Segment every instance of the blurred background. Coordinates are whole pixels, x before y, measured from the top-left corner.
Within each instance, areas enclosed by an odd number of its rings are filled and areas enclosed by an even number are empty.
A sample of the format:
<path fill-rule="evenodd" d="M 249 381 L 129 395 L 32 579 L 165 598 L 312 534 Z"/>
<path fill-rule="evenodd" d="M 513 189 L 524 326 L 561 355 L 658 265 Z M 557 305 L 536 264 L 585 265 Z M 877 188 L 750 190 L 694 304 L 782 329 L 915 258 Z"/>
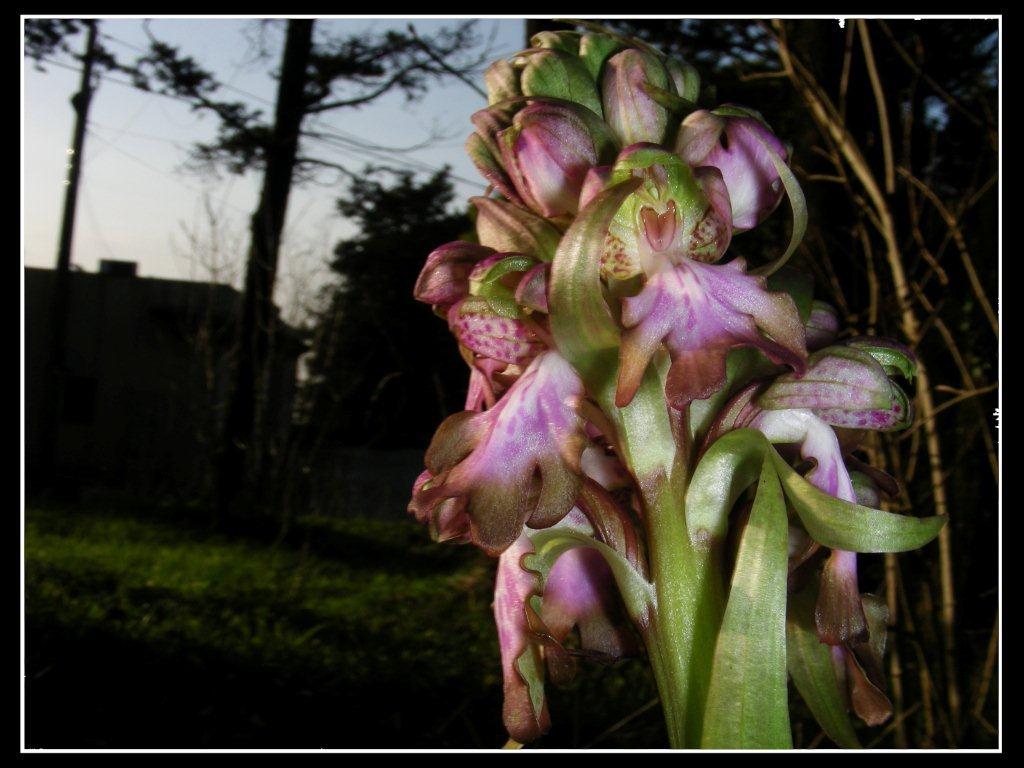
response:
<path fill-rule="evenodd" d="M 462 407 L 467 376 L 445 324 L 410 295 L 427 252 L 473 231 L 466 198 L 486 188 L 462 150 L 472 112 L 484 106 L 483 67 L 526 46 L 530 34 L 563 26 L 545 19 L 407 20 L 26 19 L 23 122 L 25 566 L 25 747 L 492 748 L 504 744 L 498 647 L 490 611 L 494 562 L 471 548 L 435 544 L 404 512 L 423 451 L 439 421 Z M 704 102 L 752 105 L 791 146 L 793 166 L 809 200 L 810 227 L 794 263 L 815 276 L 816 296 L 836 305 L 847 333 L 891 335 L 912 346 L 921 361 L 914 427 L 870 443 L 871 460 L 899 478 L 904 491 L 889 507 L 905 514 L 950 516 L 940 540 L 916 553 L 863 557 L 862 588 L 885 596 L 891 610 L 887 668 L 895 715 L 884 727 L 860 730 L 864 744 L 881 747 L 994 747 L 998 738 L 999 22 L 978 20 L 704 20 L 607 21 L 697 65 L 707 86 Z M 585 666 L 570 687 L 552 692 L 553 729 L 538 747 L 658 747 L 666 743 L 658 704 L 643 659 L 609 666 Z M 780 248 L 789 227 L 784 210 L 732 246 L 754 263 Z M 833 746 L 798 703 L 793 714 L 796 747 Z"/>

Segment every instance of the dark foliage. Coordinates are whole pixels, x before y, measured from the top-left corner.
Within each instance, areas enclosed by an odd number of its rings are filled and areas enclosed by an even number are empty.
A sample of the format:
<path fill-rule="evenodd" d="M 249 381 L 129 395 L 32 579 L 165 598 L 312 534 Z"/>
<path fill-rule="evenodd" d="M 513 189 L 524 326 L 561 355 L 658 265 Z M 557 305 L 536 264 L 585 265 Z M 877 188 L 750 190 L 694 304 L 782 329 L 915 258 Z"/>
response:
<path fill-rule="evenodd" d="M 441 418 L 461 408 L 468 374 L 443 320 L 412 299 L 412 288 L 426 255 L 434 246 L 466 236 L 472 225 L 466 213 L 451 213 L 454 192 L 445 169 L 422 181 L 410 173 L 368 169 L 363 179 L 351 183 L 348 197 L 338 200 L 339 211 L 359 226 L 360 234 L 337 245 L 331 266 L 339 279 L 328 310 L 320 321 L 312 365 L 313 382 L 307 390 L 308 430 L 327 433 L 333 443 L 382 447 L 423 446 Z"/>

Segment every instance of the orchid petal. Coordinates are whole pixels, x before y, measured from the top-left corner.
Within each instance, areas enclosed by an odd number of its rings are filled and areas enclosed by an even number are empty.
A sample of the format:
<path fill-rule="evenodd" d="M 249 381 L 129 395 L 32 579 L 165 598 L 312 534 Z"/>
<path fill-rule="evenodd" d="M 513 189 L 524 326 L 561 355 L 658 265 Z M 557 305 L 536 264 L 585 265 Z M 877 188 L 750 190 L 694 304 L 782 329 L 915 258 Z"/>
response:
<path fill-rule="evenodd" d="M 498 553 L 514 541 L 527 523 L 534 527 L 551 526 L 567 514 L 577 498 L 581 484 L 580 456 L 586 442 L 583 421 L 571 404 L 584 394 L 582 384 L 570 365 L 554 351 L 540 354 L 493 408 L 483 413 L 465 412 L 449 417 L 440 427 L 426 454 L 427 468 L 437 476 L 445 473 L 443 482 L 420 494 L 417 502 L 426 508 L 446 498 L 465 497 L 472 540 L 488 552 Z"/>
<path fill-rule="evenodd" d="M 494 615 L 498 633 L 503 673 L 503 720 L 510 737 L 522 743 L 529 742 L 546 733 L 550 726 L 550 717 L 544 692 L 544 674 L 541 644 L 532 632 L 527 619 L 527 602 L 536 591 L 539 580 L 536 574 L 523 568 L 521 564 L 522 557 L 532 551 L 532 546 L 527 536 L 521 536 L 499 556 L 494 596 Z"/>
<path fill-rule="evenodd" d="M 820 418 L 834 426 L 887 431 L 906 427 L 913 416 L 909 399 L 897 385 L 889 380 L 886 369 L 867 352 L 850 346 L 831 346 L 811 354 L 806 372 L 785 374 L 777 378 L 759 398 L 758 403 L 761 407 L 773 409 L 810 409 Z"/>
<path fill-rule="evenodd" d="M 414 287 L 414 296 L 418 301 L 447 308 L 469 294 L 469 275 L 477 263 L 493 254 L 493 250 L 484 246 L 461 241 L 456 241 L 439 247 L 429 254 Z"/>
<path fill-rule="evenodd" d="M 724 265 L 706 265 L 690 261 L 651 276 L 639 296 L 623 299 L 622 323 L 627 329 L 622 342 L 622 358 L 616 402 L 620 407 L 630 402 L 643 373 L 660 344 L 664 342 L 673 360 L 674 373 L 670 369 L 666 391 L 671 406 L 680 410 L 695 399 L 705 399 L 715 392 L 725 381 L 725 358 L 731 348 L 742 346 L 755 346 L 774 361 L 802 370 L 805 358 L 803 327 L 789 295 L 765 291 L 763 278 L 747 275 L 742 260 L 738 259 Z"/>
<path fill-rule="evenodd" d="M 783 186 L 779 173 L 771 156 L 773 152 L 785 161 L 787 155 L 785 147 L 760 121 L 752 117 L 728 116 L 724 117 L 707 110 L 697 110 L 684 119 L 677 139 L 676 150 L 692 167 L 713 166 L 720 170 L 728 188 L 733 210 L 733 226 L 739 231 L 751 229 L 768 216 L 778 205 L 782 198 Z"/>
<path fill-rule="evenodd" d="M 491 359 L 513 364 L 525 364 L 543 350 L 544 346 L 520 317 L 520 313 L 514 302 L 505 302 L 495 299 L 470 297 L 453 305 L 448 314 L 449 325 L 460 344 L 476 353 Z"/>

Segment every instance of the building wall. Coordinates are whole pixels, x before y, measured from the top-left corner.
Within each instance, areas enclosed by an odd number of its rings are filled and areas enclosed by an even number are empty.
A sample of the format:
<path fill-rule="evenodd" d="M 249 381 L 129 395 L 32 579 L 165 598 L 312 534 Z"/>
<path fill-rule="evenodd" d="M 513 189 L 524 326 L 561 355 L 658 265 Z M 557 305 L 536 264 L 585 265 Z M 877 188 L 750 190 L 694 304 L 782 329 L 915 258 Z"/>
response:
<path fill-rule="evenodd" d="M 52 270 L 26 269 L 25 302 L 26 338 L 26 462 L 38 461 L 42 448 L 39 431 L 45 407 L 61 409 L 57 457 L 58 473 L 83 483 L 122 487 L 147 492 L 193 494 L 201 490 L 208 476 L 212 446 L 230 362 L 231 327 L 240 296 L 230 286 L 74 272 L 70 277 L 66 360 L 69 377 L 61 405 L 41 401 L 50 328 L 50 299 L 54 275 Z M 296 347 L 284 344 L 273 366 L 279 391 L 275 411 L 277 427 L 286 424 L 293 394 Z"/>

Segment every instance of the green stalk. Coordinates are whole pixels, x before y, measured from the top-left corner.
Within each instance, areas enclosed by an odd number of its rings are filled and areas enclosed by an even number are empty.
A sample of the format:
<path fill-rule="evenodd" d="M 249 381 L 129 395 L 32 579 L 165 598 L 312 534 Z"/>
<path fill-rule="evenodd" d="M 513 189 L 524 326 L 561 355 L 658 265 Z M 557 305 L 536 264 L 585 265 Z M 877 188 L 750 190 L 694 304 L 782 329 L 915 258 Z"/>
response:
<path fill-rule="evenodd" d="M 669 423 L 661 381 L 651 366 L 631 405 L 619 410 L 613 405 L 614 393 L 609 386 L 599 398 L 616 425 L 623 458 L 640 483 L 643 498 L 651 577 L 655 590 L 655 603 L 648 626 L 641 627 L 663 707 L 672 748 L 699 747 L 715 643 L 724 607 L 718 549 L 697 549 L 692 545 L 687 531 L 684 501 L 689 467 L 676 465 L 677 448 Z"/>
<path fill-rule="evenodd" d="M 686 528 L 682 499 L 671 492 L 666 482 L 664 489 L 646 508 L 650 548 L 651 575 L 655 586 L 657 604 L 646 641 L 665 713 L 671 747 L 678 748 L 699 746 L 715 644 L 723 610 L 723 594 L 715 555 L 695 550 L 690 543 Z"/>

